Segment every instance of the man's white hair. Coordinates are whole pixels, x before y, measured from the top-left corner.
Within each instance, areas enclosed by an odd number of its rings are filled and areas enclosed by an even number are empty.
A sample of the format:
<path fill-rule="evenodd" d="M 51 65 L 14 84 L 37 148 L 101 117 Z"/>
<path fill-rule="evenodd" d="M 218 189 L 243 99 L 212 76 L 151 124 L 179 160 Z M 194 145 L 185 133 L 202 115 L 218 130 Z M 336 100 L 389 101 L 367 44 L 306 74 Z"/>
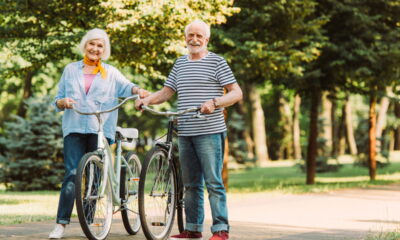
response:
<path fill-rule="evenodd" d="M 206 36 L 204 37 L 209 38 L 210 36 L 210 26 L 208 24 L 201 20 L 197 19 L 193 21 L 187 25 L 186 24 L 185 31 L 185 36 L 187 36 L 188 32 L 188 31 L 190 27 L 191 26 L 195 24 L 199 24 L 200 25 L 204 28 L 205 34 Z"/>
<path fill-rule="evenodd" d="M 102 60 L 106 60 L 110 57 L 111 51 L 109 38 L 107 34 L 103 29 L 95 28 L 90 30 L 89 30 L 82 39 L 79 45 L 79 48 L 83 55 L 85 54 L 85 47 L 87 42 L 94 39 L 100 39 L 104 40 L 104 51 L 102 56 L 101 57 Z"/>

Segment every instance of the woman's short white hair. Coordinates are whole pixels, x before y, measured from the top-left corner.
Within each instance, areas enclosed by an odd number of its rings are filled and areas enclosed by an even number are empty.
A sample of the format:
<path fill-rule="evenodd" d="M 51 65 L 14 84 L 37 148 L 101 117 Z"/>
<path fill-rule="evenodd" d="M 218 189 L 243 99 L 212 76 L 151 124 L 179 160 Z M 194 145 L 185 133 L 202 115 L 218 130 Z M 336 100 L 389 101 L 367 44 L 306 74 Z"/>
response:
<path fill-rule="evenodd" d="M 104 46 L 104 50 L 103 54 L 101 58 L 102 60 L 106 60 L 110 57 L 111 51 L 109 38 L 107 34 L 104 30 L 98 28 L 94 28 L 94 29 L 89 30 L 82 39 L 79 45 L 79 48 L 83 55 L 85 54 L 85 47 L 87 42 L 94 39 L 100 39 L 104 40 L 105 45 Z"/>
<path fill-rule="evenodd" d="M 195 24 L 197 24 L 201 25 L 204 29 L 206 37 L 207 38 L 211 37 L 210 36 L 210 26 L 208 24 L 201 20 L 197 19 L 193 21 L 187 25 L 186 24 L 185 31 L 185 36 L 187 36 L 190 25 L 191 26 Z"/>

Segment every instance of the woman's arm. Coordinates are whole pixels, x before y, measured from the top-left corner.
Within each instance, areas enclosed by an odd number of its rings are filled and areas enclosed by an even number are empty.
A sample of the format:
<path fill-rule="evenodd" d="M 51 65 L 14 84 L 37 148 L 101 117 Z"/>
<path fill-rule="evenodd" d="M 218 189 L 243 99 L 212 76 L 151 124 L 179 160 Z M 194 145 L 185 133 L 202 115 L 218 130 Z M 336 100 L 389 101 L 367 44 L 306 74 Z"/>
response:
<path fill-rule="evenodd" d="M 136 109 L 140 110 L 140 107 L 143 105 L 154 105 L 162 103 L 166 101 L 171 98 L 175 91 L 169 87 L 163 87 L 162 89 L 156 92 L 151 94 L 145 98 L 141 99 L 136 101 L 135 105 Z"/>

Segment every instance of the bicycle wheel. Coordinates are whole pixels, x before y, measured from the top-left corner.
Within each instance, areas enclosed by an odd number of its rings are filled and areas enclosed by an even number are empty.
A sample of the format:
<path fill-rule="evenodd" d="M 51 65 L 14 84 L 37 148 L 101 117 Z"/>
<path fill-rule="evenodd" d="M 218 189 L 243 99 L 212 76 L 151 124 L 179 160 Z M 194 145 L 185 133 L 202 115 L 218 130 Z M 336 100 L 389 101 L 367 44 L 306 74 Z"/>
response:
<path fill-rule="evenodd" d="M 139 231 L 140 227 L 140 222 L 138 202 L 138 196 L 139 180 L 141 168 L 141 164 L 138 156 L 132 152 L 128 152 L 125 158 L 128 166 L 124 166 L 123 171 L 121 168 L 121 197 L 123 201 L 123 208 L 121 212 L 123 223 L 126 230 L 129 234 L 134 235 Z"/>
<path fill-rule="evenodd" d="M 88 238 L 92 240 L 101 240 L 106 238 L 109 232 L 111 226 L 113 211 L 112 194 L 111 187 L 106 178 L 104 180 L 104 163 L 98 153 L 92 152 L 84 155 L 79 164 L 76 177 L 76 204 L 79 221 L 83 231 Z M 100 192 L 104 189 L 104 193 Z"/>
<path fill-rule="evenodd" d="M 185 222 L 184 201 L 183 186 L 181 190 L 179 190 L 179 192 L 177 202 L 177 218 L 178 228 L 180 233 L 184 231 L 185 229 Z"/>
<path fill-rule="evenodd" d="M 177 176 L 177 191 L 178 195 L 177 200 L 177 207 L 176 205 L 177 213 L 177 218 L 178 228 L 180 233 L 184 231 L 185 229 L 185 211 L 184 196 L 185 190 L 183 186 L 182 180 L 182 176 L 180 166 L 179 158 L 178 154 L 173 155 L 176 168 Z M 175 147 L 175 149 L 174 153 L 177 153 L 177 146 L 173 146 Z"/>
<path fill-rule="evenodd" d="M 162 240 L 167 239 L 172 228 L 174 221 L 177 194 L 176 193 L 176 173 L 174 167 L 169 162 L 167 156 L 167 152 L 163 149 L 159 147 L 155 147 L 147 154 L 140 177 L 139 186 L 139 212 L 143 231 L 147 239 L 156 240 Z"/>

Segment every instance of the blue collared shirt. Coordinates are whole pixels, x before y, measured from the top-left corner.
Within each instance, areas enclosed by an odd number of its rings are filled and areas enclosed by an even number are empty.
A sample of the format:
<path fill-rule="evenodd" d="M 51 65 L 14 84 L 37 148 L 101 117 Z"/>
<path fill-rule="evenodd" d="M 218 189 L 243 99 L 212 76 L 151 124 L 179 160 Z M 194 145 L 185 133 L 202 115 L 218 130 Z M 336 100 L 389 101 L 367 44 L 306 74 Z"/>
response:
<path fill-rule="evenodd" d="M 56 100 L 68 97 L 76 101 L 75 108 L 83 112 L 93 112 L 99 110 L 103 110 L 111 108 L 117 105 L 119 97 L 127 97 L 132 95 L 132 88 L 137 86 L 126 79 L 119 70 L 109 64 L 101 63 L 107 73 L 107 78 L 103 79 L 100 73 L 97 73 L 87 94 L 85 91 L 83 69 L 84 65 L 82 59 L 81 61 L 70 63 L 65 68 L 58 85 L 58 92 L 55 98 L 54 104 L 57 112 L 62 111 L 55 104 Z M 82 115 L 77 113 L 71 109 L 65 109 L 62 121 L 62 128 L 64 137 L 71 133 L 97 133 L 99 126 L 98 121 L 94 115 Z M 110 113 L 102 114 L 103 128 L 105 136 L 110 139 L 114 140 L 118 115 L 118 109 Z"/>

